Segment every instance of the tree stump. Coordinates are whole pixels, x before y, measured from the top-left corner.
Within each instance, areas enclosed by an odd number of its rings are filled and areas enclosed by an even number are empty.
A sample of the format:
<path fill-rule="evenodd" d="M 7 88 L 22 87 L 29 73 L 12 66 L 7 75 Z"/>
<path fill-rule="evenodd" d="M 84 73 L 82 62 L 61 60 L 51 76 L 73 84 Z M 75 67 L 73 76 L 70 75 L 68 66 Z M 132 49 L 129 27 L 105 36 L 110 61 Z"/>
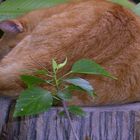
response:
<path fill-rule="evenodd" d="M 134 103 L 132 104 L 123 105 L 115 106 L 93 107 L 87 107 L 83 108 L 86 112 L 86 117 L 73 117 L 73 124 L 77 134 L 78 134 L 79 140 L 140 140 L 140 103 Z M 0 140 L 75 140 L 68 121 L 67 118 L 58 115 L 58 112 L 63 109 L 60 107 L 54 107 L 49 111 L 36 116 L 29 117 L 25 117 L 13 119 L 12 117 L 13 107 L 10 105 L 13 104 L 12 100 L 5 98 L 0 98 L 0 104 L 1 108 L 0 113 Z"/>

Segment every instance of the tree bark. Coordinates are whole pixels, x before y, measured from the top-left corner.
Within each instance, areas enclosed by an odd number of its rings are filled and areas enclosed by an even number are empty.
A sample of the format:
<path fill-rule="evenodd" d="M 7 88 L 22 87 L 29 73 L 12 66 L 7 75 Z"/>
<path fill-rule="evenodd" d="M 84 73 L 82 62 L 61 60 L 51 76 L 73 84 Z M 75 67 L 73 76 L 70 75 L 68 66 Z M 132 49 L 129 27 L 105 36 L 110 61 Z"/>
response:
<path fill-rule="evenodd" d="M 115 106 L 93 107 L 87 107 L 83 108 L 86 112 L 86 117 L 74 117 L 72 121 L 77 134 L 78 134 L 79 140 L 140 140 L 140 103 L 135 103 L 131 104 Z M 7 98 L 0 98 L 0 108 L 1 106 L 0 115 L 0 140 L 75 140 L 74 136 L 72 132 L 67 118 L 59 116 L 58 112 L 63 109 L 59 107 L 55 108 L 52 108 L 49 112 L 43 113 L 39 115 L 30 117 L 25 117 L 13 119 L 12 117 L 13 107 L 11 107 L 12 101 Z"/>

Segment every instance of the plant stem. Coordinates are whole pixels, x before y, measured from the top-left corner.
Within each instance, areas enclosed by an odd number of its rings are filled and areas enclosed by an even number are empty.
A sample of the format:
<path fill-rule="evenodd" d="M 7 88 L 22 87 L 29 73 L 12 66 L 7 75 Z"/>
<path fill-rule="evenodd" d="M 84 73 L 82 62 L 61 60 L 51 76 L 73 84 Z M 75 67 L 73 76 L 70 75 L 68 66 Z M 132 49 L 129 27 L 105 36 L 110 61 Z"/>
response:
<path fill-rule="evenodd" d="M 54 96 L 52 97 L 60 101 L 60 99 Z"/>
<path fill-rule="evenodd" d="M 59 80 L 71 74 L 72 72 L 73 71 L 69 71 L 69 72 L 65 74 L 61 77 L 60 76 Z"/>
<path fill-rule="evenodd" d="M 54 73 L 54 79 L 56 87 L 57 92 L 58 91 L 59 85 L 58 86 L 58 81 L 57 76 L 55 71 Z"/>
<path fill-rule="evenodd" d="M 80 140 L 79 139 L 77 135 L 73 126 L 71 118 L 69 112 L 67 108 L 66 102 L 63 100 L 62 101 L 63 107 L 69 122 L 73 133 L 76 139 L 76 140 Z M 58 81 L 59 81 L 57 78 L 57 71 L 54 70 L 53 75 L 54 73 L 53 77 L 54 75 L 55 86 L 56 84 L 56 94 L 59 90 L 59 85 Z M 60 78 L 60 79 L 70 74 L 71 73 L 73 73 L 71 71 L 67 73 Z"/>
<path fill-rule="evenodd" d="M 45 81 L 46 83 L 51 85 L 51 86 L 55 87 L 55 85 L 51 83 L 46 80 Z"/>
<path fill-rule="evenodd" d="M 53 76 L 49 74 L 47 74 L 45 75 L 52 78 Z"/>
<path fill-rule="evenodd" d="M 67 108 L 66 102 L 64 101 L 62 101 L 62 102 L 64 109 L 64 110 L 69 121 L 70 125 L 72 129 L 72 131 L 76 139 L 76 140 L 80 140 L 79 139 L 73 126 L 71 118 L 69 112 Z"/>

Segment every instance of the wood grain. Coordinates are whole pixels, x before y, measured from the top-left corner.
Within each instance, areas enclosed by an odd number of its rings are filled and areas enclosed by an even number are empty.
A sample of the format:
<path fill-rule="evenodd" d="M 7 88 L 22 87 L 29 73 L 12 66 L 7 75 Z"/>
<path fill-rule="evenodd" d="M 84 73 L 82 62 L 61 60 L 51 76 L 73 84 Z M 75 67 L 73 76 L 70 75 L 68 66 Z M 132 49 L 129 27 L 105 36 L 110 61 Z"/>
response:
<path fill-rule="evenodd" d="M 79 140 L 140 140 L 140 103 L 132 103 L 134 104 L 122 105 L 118 106 L 90 107 L 85 107 L 84 109 L 87 113 L 85 117 L 77 117 L 73 118 L 73 124 L 76 131 L 79 137 Z M 14 119 L 11 117 L 13 110 L 11 106 L 11 100 L 6 98 L 0 98 L 0 104 L 1 108 L 0 113 L 0 140 L 75 140 L 69 124 L 67 118 L 58 116 L 58 112 L 63 108 L 52 108 L 49 112 L 43 113 L 37 116 L 31 117 L 26 117 Z"/>

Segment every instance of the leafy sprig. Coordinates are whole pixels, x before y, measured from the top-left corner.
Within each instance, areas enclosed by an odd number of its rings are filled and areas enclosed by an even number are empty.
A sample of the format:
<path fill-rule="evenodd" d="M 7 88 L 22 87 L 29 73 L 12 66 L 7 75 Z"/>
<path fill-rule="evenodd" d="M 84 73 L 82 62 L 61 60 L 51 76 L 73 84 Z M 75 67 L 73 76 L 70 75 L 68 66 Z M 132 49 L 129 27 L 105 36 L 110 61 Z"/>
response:
<path fill-rule="evenodd" d="M 55 101 L 59 102 L 63 105 L 64 111 L 60 112 L 61 115 L 65 113 L 69 121 L 73 132 L 75 136 L 76 140 L 78 140 L 78 138 L 73 127 L 72 122 L 70 113 L 78 116 L 82 116 L 86 114 L 85 113 L 83 109 L 78 106 L 69 106 L 68 107 L 67 102 L 72 101 L 72 96 L 73 98 L 72 92 L 75 91 L 81 92 L 86 94 L 91 97 L 93 97 L 96 95 L 93 87 L 90 83 L 89 81 L 80 77 L 74 77 L 75 74 L 85 74 L 100 75 L 114 79 L 117 79 L 99 65 L 93 61 L 92 60 L 84 59 L 79 60 L 73 64 L 71 70 L 63 75 L 60 76 L 59 74 L 63 69 L 63 68 L 67 63 L 67 59 L 62 63 L 58 64 L 53 58 L 52 63 L 52 72 L 48 71 L 46 67 L 40 70 L 36 70 L 35 73 L 37 75 L 21 75 L 21 80 L 27 85 L 27 89 L 23 91 L 22 92 L 17 100 L 16 106 L 15 108 L 14 117 L 23 116 L 33 115 L 38 114 L 42 112 L 47 111 L 51 108 Z M 42 89 L 42 84 L 47 87 L 49 86 L 49 89 L 43 88 Z M 41 78 L 41 74 L 42 76 L 44 78 Z"/>

